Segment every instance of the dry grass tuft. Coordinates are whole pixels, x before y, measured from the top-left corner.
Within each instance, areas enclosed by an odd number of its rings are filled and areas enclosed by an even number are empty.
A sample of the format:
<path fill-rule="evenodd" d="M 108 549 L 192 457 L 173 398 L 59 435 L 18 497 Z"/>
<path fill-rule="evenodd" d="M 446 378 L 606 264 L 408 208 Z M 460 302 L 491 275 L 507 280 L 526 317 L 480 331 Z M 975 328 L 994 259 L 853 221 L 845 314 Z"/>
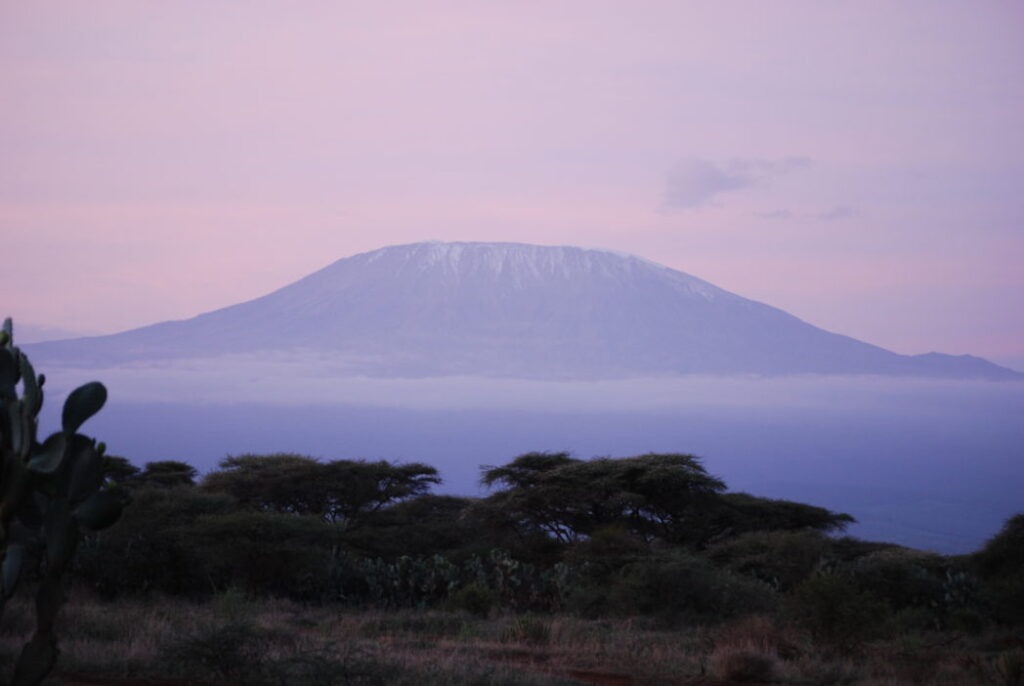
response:
<path fill-rule="evenodd" d="M 1017 648 L 1010 651 L 1004 652 L 991 659 L 984 671 L 990 682 L 996 686 L 1024 686 L 1024 650 Z"/>
<path fill-rule="evenodd" d="M 715 633 L 713 638 L 715 646 L 743 647 L 752 651 L 775 655 L 784 660 L 793 660 L 802 652 L 795 639 L 787 632 L 779 628 L 770 617 L 763 615 L 752 615 L 721 626 Z"/>
<path fill-rule="evenodd" d="M 642 618 L 590 620 L 566 615 L 492 615 L 484 619 L 465 612 L 417 611 L 359 611 L 328 606 L 309 607 L 287 601 L 254 599 L 233 591 L 203 603 L 157 597 L 105 601 L 76 592 L 59 617 L 62 655 L 55 676 L 67 683 L 188 683 L 203 686 L 239 682 L 251 686 L 474 686 L 497 683 L 506 686 L 564 686 L 584 684 L 825 684 L 856 686 L 1024 686 L 1024 649 L 1000 632 L 975 635 L 929 632 L 864 643 L 854 655 L 780 626 L 769 616 L 752 616 L 723 625 L 668 628 Z M 18 597 L 8 605 L 0 635 L 0 675 L 7 674 L 34 616 L 30 601 Z"/>
<path fill-rule="evenodd" d="M 779 660 L 776 654 L 769 652 L 763 652 L 755 648 L 731 646 L 721 646 L 715 648 L 710 657 L 709 664 L 709 672 L 712 677 L 725 681 L 740 683 L 766 683 L 776 681 L 779 675 Z"/>

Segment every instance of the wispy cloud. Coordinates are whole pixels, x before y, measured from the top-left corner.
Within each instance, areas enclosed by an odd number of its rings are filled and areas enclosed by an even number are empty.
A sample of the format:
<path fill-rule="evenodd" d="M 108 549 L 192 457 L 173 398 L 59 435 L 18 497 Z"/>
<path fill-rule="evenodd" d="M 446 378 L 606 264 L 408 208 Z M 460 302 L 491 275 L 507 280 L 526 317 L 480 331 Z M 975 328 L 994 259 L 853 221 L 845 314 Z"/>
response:
<path fill-rule="evenodd" d="M 782 220 L 791 219 L 795 216 L 793 212 L 787 209 L 779 209 L 779 210 L 760 212 L 753 212 L 754 216 L 761 219 L 772 220 Z"/>
<path fill-rule="evenodd" d="M 810 166 L 810 159 L 802 157 L 788 157 L 780 160 L 748 159 L 735 159 L 721 163 L 710 160 L 697 158 L 684 158 L 677 162 L 668 172 L 660 206 L 662 211 L 681 209 L 695 209 L 707 205 L 720 195 L 757 185 L 769 179 L 804 169 Z"/>
<path fill-rule="evenodd" d="M 800 212 L 787 209 L 780 209 L 768 211 L 756 211 L 751 214 L 758 219 L 771 220 L 811 219 L 824 222 L 837 221 L 857 217 L 861 214 L 858 209 L 850 206 L 840 205 L 827 210 L 819 211 L 806 211 Z"/>
<path fill-rule="evenodd" d="M 833 221 L 851 218 L 859 216 L 860 212 L 855 208 L 843 205 L 837 206 L 825 211 L 814 214 L 814 218 L 820 221 Z"/>

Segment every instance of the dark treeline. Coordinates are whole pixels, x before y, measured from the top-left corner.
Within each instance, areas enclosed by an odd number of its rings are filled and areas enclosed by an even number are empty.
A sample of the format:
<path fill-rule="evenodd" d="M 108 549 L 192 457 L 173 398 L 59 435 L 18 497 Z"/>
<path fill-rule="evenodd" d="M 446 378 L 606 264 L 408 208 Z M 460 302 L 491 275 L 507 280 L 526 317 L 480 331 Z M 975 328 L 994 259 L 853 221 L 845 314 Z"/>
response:
<path fill-rule="evenodd" d="M 971 556 L 951 557 L 837 536 L 853 517 L 810 505 L 731 492 L 693 456 L 673 453 L 581 460 L 564 453 L 529 453 L 501 466 L 482 467 L 481 480 L 491 495 L 479 498 L 436 495 L 430 490 L 441 481 L 431 465 L 343 460 L 323 461 L 292 454 L 230 456 L 201 480 L 192 466 L 177 461 L 151 462 L 140 470 L 123 458 L 107 457 L 107 479 L 130 490 L 133 501 L 117 525 L 82 542 L 76 578 L 105 595 L 159 593 L 201 598 L 233 587 L 255 595 L 366 607 L 448 607 L 484 614 L 494 610 L 567 611 L 589 616 L 648 614 L 671 621 L 724 619 L 753 612 L 787 613 L 821 634 L 848 639 L 892 619 L 926 628 L 968 628 L 1024 621 L 1024 515 L 1015 516 L 985 548 Z"/>

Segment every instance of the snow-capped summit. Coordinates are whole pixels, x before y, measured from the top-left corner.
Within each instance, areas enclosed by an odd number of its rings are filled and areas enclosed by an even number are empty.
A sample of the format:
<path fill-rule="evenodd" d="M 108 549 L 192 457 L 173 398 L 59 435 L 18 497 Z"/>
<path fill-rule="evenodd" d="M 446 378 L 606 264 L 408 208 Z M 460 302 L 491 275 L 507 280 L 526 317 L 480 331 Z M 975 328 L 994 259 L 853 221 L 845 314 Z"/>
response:
<path fill-rule="evenodd" d="M 737 296 L 695 277 L 634 256 L 599 250 L 506 243 L 430 242 L 387 247 L 341 259 L 300 280 L 260 298 L 180 321 L 167 322 L 109 336 L 31 345 L 32 354 L 60 361 L 117 363 L 133 360 L 192 357 L 260 351 L 316 351 L 343 359 L 352 373 L 379 375 L 494 375 L 539 378 L 602 378 L 634 375 L 751 373 L 756 374 L 826 373 L 1004 377 L 1017 374 L 976 358 L 941 355 L 905 356 L 812 326 L 776 308 Z"/>

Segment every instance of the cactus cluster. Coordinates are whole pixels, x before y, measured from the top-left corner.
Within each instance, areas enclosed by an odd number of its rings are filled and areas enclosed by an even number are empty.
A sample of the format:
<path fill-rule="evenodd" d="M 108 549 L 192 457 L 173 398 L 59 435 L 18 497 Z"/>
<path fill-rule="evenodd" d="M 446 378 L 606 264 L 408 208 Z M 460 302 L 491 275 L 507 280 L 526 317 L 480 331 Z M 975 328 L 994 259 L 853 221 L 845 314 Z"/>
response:
<path fill-rule="evenodd" d="M 26 355 L 14 346 L 12 322 L 7 318 L 0 330 L 0 612 L 23 578 L 36 582 L 36 629 L 24 647 L 15 666 L 12 686 L 38 685 L 51 670 L 58 655 L 54 621 L 64 600 L 63 577 L 73 558 L 82 531 L 98 531 L 116 522 L 129 498 L 121 489 L 104 487 L 104 444 L 77 432 L 81 425 L 103 407 L 108 393 L 102 383 L 90 382 L 72 391 L 62 409 L 62 429 L 41 442 L 37 440 L 38 415 L 42 407 L 45 376 L 37 375 Z"/>

